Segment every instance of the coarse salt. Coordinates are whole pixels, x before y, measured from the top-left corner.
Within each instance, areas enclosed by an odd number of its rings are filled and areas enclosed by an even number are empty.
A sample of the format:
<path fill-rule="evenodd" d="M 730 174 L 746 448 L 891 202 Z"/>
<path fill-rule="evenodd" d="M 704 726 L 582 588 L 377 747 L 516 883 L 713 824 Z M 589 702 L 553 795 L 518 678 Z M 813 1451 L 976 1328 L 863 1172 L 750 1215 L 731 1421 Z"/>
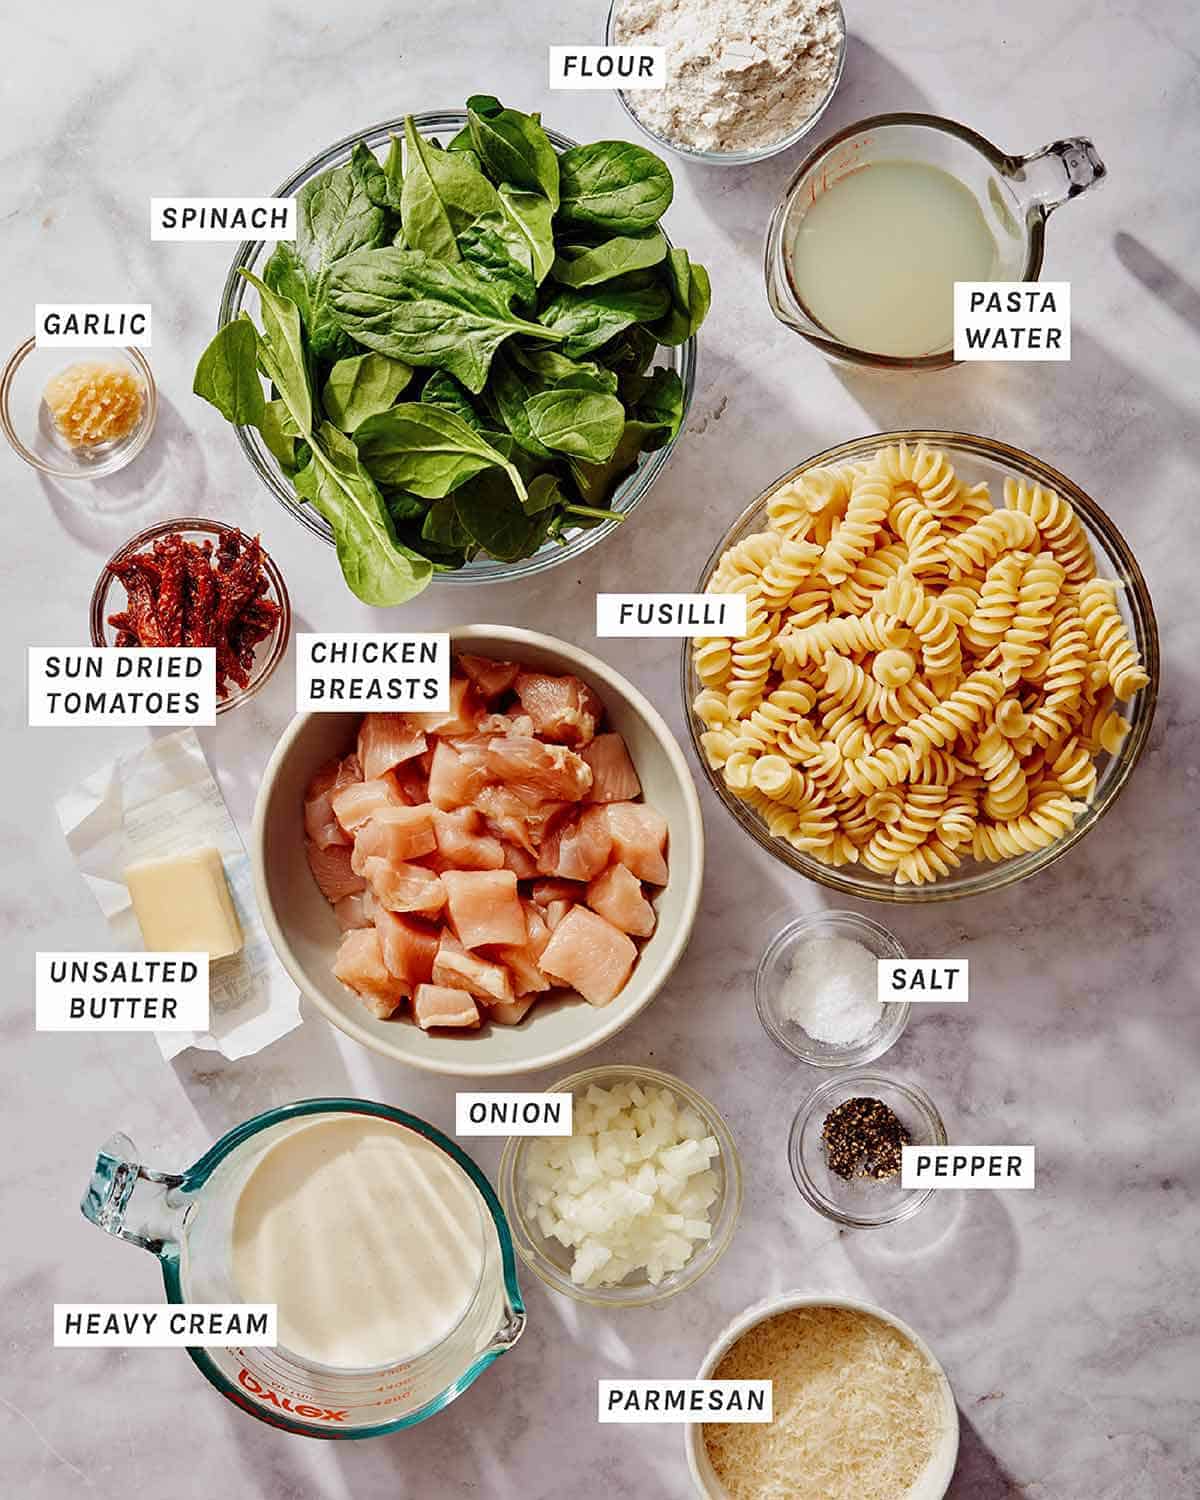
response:
<path fill-rule="evenodd" d="M 794 949 L 788 974 L 783 983 L 781 1007 L 784 1015 L 805 1031 L 813 1040 L 835 1046 L 851 1046 L 863 1041 L 877 1025 L 884 1009 L 877 998 L 877 960 L 869 948 L 852 938 L 833 936 L 805 938 Z"/>

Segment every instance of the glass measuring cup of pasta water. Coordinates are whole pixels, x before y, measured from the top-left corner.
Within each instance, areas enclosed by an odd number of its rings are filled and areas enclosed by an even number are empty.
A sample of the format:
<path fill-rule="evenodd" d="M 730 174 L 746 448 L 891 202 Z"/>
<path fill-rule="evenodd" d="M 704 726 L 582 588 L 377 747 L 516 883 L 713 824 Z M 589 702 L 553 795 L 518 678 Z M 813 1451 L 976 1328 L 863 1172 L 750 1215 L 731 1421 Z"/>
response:
<path fill-rule="evenodd" d="M 770 221 L 764 255 L 768 297 L 775 316 L 834 360 L 883 370 L 933 370 L 953 365 L 953 286 L 955 281 L 1037 281 L 1043 264 L 1046 220 L 1056 208 L 1102 181 L 1107 172 L 1090 139 L 1063 139 L 1026 156 L 1009 155 L 961 123 L 925 114 L 899 113 L 875 116 L 849 126 L 821 145 L 801 166 Z"/>
<path fill-rule="evenodd" d="M 466 1154 L 426 1122 L 395 1108 L 355 1099 L 317 1099 L 273 1109 L 234 1128 L 180 1174 L 143 1167 L 129 1138 L 117 1134 L 102 1148 L 81 1208 L 92 1223 L 158 1256 L 170 1303 L 277 1303 L 279 1344 L 273 1348 L 190 1348 L 188 1352 L 208 1381 L 244 1411 L 287 1431 L 323 1438 L 364 1438 L 404 1429 L 443 1409 L 516 1341 L 526 1323 L 507 1222 L 490 1183 Z"/>

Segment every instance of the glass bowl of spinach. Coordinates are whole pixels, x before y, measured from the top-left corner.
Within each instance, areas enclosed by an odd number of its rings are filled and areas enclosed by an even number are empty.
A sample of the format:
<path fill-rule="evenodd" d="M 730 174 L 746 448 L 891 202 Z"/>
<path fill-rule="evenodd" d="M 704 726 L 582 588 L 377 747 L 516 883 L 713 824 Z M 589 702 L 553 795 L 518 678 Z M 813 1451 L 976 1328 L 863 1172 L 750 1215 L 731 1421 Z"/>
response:
<path fill-rule="evenodd" d="M 221 297 L 218 332 L 197 365 L 194 389 L 233 423 L 246 458 L 279 501 L 312 533 L 335 546 L 348 587 L 370 605 L 403 604 L 435 578 L 450 583 L 484 583 L 529 577 L 577 556 L 612 532 L 650 490 L 683 427 L 695 382 L 697 330 L 710 305 L 708 274 L 668 240 L 658 223 L 674 192 L 670 171 L 656 155 L 627 141 L 577 145 L 490 96 L 473 96 L 466 110 L 423 113 L 381 123 L 335 143 L 280 185 L 276 197 L 298 197 L 297 240 L 240 245 Z"/>

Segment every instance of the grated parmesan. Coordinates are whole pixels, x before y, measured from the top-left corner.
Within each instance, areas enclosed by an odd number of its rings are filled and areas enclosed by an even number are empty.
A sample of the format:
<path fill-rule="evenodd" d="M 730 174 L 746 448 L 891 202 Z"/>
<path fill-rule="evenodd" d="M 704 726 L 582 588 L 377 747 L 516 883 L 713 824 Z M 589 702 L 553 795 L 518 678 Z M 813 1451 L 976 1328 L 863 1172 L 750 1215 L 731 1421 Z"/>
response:
<path fill-rule="evenodd" d="M 705 1423 L 702 1438 L 714 1471 L 731 1500 L 902 1500 L 925 1470 L 938 1447 L 944 1424 L 940 1376 L 924 1355 L 899 1329 L 856 1309 L 818 1306 L 791 1309 L 765 1319 L 738 1338 L 711 1373 L 715 1379 L 772 1379 L 774 1418 L 770 1424 Z"/>

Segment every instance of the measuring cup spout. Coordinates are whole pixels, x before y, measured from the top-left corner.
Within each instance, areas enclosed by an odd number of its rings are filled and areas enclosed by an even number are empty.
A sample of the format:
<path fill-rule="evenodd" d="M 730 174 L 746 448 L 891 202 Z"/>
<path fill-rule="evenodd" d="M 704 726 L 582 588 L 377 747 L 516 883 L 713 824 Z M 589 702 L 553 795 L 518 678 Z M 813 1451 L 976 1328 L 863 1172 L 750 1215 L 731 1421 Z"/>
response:
<path fill-rule="evenodd" d="M 89 1184 L 80 1206 L 84 1216 L 106 1232 L 159 1255 L 167 1244 L 177 1242 L 184 1209 L 169 1202 L 169 1193 L 184 1182 L 183 1176 L 149 1171 L 137 1161 L 136 1147 L 126 1135 L 118 1133 L 110 1138 L 99 1151 Z"/>
<path fill-rule="evenodd" d="M 1083 137 L 1062 139 L 1026 156 L 1012 159 L 1009 174 L 1014 190 L 1027 209 L 1038 212 L 1044 217 L 1062 204 L 1101 183 L 1107 175 L 1107 169 L 1091 140 Z"/>

